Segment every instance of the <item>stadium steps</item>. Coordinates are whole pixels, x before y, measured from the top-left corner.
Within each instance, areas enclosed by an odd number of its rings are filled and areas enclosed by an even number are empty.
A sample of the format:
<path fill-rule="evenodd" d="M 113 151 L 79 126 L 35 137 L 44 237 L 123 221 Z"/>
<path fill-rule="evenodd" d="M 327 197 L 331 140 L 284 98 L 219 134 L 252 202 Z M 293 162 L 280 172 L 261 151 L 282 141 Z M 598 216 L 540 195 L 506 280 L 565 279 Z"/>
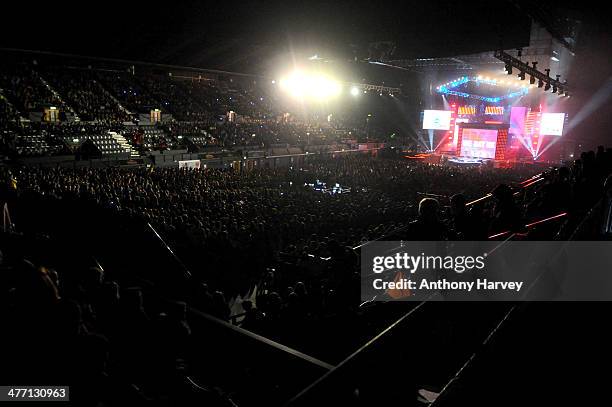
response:
<path fill-rule="evenodd" d="M 0 104 L 4 104 L 8 110 L 8 111 L 16 114 L 19 116 L 20 120 L 24 118 L 22 112 L 17 109 L 13 103 L 12 103 L 4 92 L 4 91 L 0 86 Z"/>
<path fill-rule="evenodd" d="M 112 100 L 116 103 L 120 110 L 127 114 L 127 115 L 131 117 L 132 116 L 132 112 L 130 112 L 127 108 L 123 106 L 119 100 L 115 97 L 111 91 L 106 88 L 106 87 L 101 81 L 94 79 L 93 82 L 97 84 L 99 89 L 104 93 Z"/>
<path fill-rule="evenodd" d="M 138 158 L 141 156 L 140 155 L 125 138 L 124 136 L 115 132 L 109 132 L 109 133 L 125 151 L 130 153 L 130 158 Z"/>
<path fill-rule="evenodd" d="M 35 73 L 35 74 L 42 84 L 60 101 L 62 105 L 68 109 L 67 116 L 71 119 L 68 121 L 78 121 L 80 120 L 76 112 L 61 96 L 39 73 Z"/>

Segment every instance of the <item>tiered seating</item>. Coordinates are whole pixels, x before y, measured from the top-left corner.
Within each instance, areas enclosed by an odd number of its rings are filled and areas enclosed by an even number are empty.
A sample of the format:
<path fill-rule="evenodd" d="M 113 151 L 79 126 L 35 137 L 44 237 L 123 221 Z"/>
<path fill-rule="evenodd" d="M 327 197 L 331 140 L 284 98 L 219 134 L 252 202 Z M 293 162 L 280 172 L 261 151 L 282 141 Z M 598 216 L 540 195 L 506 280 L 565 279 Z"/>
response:
<path fill-rule="evenodd" d="M 52 85 L 57 89 L 76 110 L 81 120 L 89 121 L 94 120 L 109 122 L 122 122 L 130 119 L 127 114 L 118 104 L 88 72 L 74 70 L 54 69 L 47 72 L 47 78 Z"/>
<path fill-rule="evenodd" d="M 40 134 L 33 134 L 31 135 L 23 135 L 17 136 L 17 143 L 16 150 L 19 155 L 28 156 L 38 156 L 55 155 L 61 152 L 64 148 L 60 145 L 50 144 L 46 137 Z"/>
<path fill-rule="evenodd" d="M 211 135 L 208 135 L 204 136 L 191 136 L 187 137 L 193 144 L 199 147 L 203 147 L 217 144 L 217 140 L 213 137 Z"/>
<path fill-rule="evenodd" d="M 209 106 L 202 102 L 197 94 L 197 88 L 193 86 L 188 82 L 165 77 L 160 77 L 146 76 L 139 79 L 146 87 L 149 92 L 153 97 L 161 102 L 161 111 L 170 111 L 176 119 L 193 121 L 210 120 L 212 117 L 212 112 Z"/>
<path fill-rule="evenodd" d="M 94 144 L 98 147 L 103 155 L 121 154 L 126 152 L 116 140 L 109 134 L 100 134 L 96 135 L 87 135 L 83 138 L 87 139 L 92 140 Z"/>
<path fill-rule="evenodd" d="M 118 132 L 124 134 L 123 122 L 131 121 L 131 113 L 143 113 L 153 109 L 161 109 L 163 120 L 170 120 L 160 125 L 132 126 L 134 130 L 126 133 L 127 140 L 141 152 L 153 150 L 184 148 L 186 144 L 196 151 L 208 146 L 236 147 L 245 146 L 269 147 L 278 144 L 302 145 L 307 144 L 329 144 L 337 139 L 332 128 L 326 124 L 322 129 L 319 119 L 314 120 L 283 122 L 277 121 L 280 105 L 275 98 L 271 86 L 248 79 L 211 80 L 207 79 L 189 79 L 145 73 L 136 76 L 115 67 L 116 71 L 103 71 L 94 67 L 87 69 L 69 68 L 61 65 L 53 66 L 39 64 L 36 68 L 41 75 L 18 64 L 7 64 L 13 67 L 3 70 L 13 72 L 18 76 L 4 76 L 3 82 L 8 83 L 15 89 L 25 89 L 18 92 L 23 98 L 24 106 L 43 106 L 50 101 L 59 102 L 63 99 L 77 114 L 81 124 L 76 127 L 52 127 L 55 136 L 60 136 L 71 147 L 77 148 L 84 134 L 105 134 L 110 130 L 109 126 L 119 126 Z M 107 143 L 101 144 L 104 151 L 115 152 L 118 144 L 109 139 Z M 105 125 L 105 129 L 82 127 L 83 123 L 92 121 Z M 227 111 L 233 111 L 237 114 L 231 122 L 225 119 Z M 37 99 L 32 105 L 31 98 Z M 34 121 L 39 119 L 33 114 Z M 143 118 L 143 123 L 150 123 Z"/>
<path fill-rule="evenodd" d="M 69 123 L 60 124 L 38 123 L 31 123 L 21 127 L 20 135 L 17 139 L 18 147 L 20 139 L 23 147 L 22 149 L 17 148 L 18 155 L 38 156 L 45 155 L 54 155 L 62 153 L 67 153 L 71 149 L 74 153 L 78 149 L 85 140 L 91 140 L 100 150 L 105 155 L 122 153 L 126 152 L 109 132 L 112 130 L 122 130 L 119 128 L 100 125 L 93 125 L 81 123 Z"/>
<path fill-rule="evenodd" d="M 149 150 L 162 149 L 173 149 L 178 148 L 179 144 L 174 138 L 166 134 L 162 129 L 150 126 L 141 127 L 143 137 L 142 141 L 142 145 L 145 149 Z"/>
<path fill-rule="evenodd" d="M 67 110 L 67 106 L 55 95 L 49 89 L 42 81 L 39 75 L 29 67 L 25 65 L 3 65 L 0 69 L 0 86 L 4 91 L 6 97 L 14 103 L 16 107 L 24 113 L 32 111 L 41 111 L 44 106 L 55 106 Z"/>
<path fill-rule="evenodd" d="M 47 129 L 39 126 L 27 125 L 23 125 L 18 128 L 18 131 L 13 133 L 15 136 L 15 149 L 18 155 L 23 156 L 48 156 L 57 155 L 68 152 L 64 143 L 59 139 L 48 132 Z"/>
<path fill-rule="evenodd" d="M 126 108 L 134 112 L 143 113 L 148 113 L 151 109 L 162 108 L 162 104 L 154 98 L 141 86 L 137 82 L 133 75 L 122 72 L 98 72 L 97 76 L 103 83 Z"/>
<path fill-rule="evenodd" d="M 4 96 L 0 93 L 0 128 L 4 128 L 15 125 L 19 120 L 19 114 L 15 109 Z"/>

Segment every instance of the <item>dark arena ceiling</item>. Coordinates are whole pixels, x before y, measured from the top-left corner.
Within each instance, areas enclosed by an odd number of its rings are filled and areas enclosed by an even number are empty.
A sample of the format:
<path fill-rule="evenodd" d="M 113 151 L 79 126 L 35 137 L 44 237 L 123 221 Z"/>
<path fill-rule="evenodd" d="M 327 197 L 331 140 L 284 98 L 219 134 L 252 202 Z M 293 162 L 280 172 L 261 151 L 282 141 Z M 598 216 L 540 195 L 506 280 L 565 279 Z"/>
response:
<path fill-rule="evenodd" d="M 549 28 L 552 33 L 571 42 L 574 27 L 567 15 L 579 20 L 607 18 L 581 2 L 579 6 L 561 2 L 513 0 L 464 2 L 433 0 L 421 2 L 363 1 L 315 1 L 303 2 L 272 1 L 208 2 L 192 0 L 158 3 L 109 0 L 93 6 L 71 2 L 38 3 L 18 2 L 6 10 L 0 30 L 0 47 L 50 51 L 83 55 L 202 67 L 256 73 L 276 56 L 293 52 L 316 54 L 325 58 L 350 60 L 383 59 L 393 60 L 451 56 L 524 46 L 528 43 L 530 22 L 532 18 Z"/>
<path fill-rule="evenodd" d="M 43 3 L 35 7 L 29 2 L 17 3 L 1 27 L 0 47 L 37 50 L 241 71 L 256 71 L 277 55 L 296 51 L 315 54 L 328 58 L 349 60 L 378 59 L 395 59 L 448 56 L 492 50 L 503 44 L 505 49 L 526 45 L 529 35 L 529 18 L 521 8 L 509 1 L 454 2 L 435 0 L 424 2 L 389 2 L 310 1 L 294 5 L 289 2 L 272 1 L 206 2 L 191 0 L 158 4 L 109 0 L 94 7 L 83 4 L 56 2 L 52 7 Z"/>

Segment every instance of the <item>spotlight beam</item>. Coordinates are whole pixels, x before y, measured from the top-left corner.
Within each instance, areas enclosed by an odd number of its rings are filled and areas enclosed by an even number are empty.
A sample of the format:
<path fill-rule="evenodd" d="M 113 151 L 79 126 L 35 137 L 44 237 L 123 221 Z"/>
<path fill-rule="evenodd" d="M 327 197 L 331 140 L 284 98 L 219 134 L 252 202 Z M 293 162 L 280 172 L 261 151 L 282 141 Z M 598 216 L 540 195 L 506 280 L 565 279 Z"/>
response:
<path fill-rule="evenodd" d="M 583 106 L 569 122 L 566 128 L 566 134 L 573 129 L 588 117 L 604 105 L 612 95 L 612 76 L 610 76 Z"/>
<path fill-rule="evenodd" d="M 561 137 L 557 137 L 548 143 L 543 149 L 539 150 L 536 156 L 535 157 L 536 160 L 555 144 L 560 141 Z"/>

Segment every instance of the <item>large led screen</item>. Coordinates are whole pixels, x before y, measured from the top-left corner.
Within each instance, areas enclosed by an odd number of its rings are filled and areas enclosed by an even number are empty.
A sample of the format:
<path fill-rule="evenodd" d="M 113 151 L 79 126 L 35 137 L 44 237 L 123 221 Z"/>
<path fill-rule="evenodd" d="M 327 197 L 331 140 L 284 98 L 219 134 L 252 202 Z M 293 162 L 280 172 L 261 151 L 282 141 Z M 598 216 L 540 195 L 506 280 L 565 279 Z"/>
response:
<path fill-rule="evenodd" d="M 540 134 L 543 135 L 561 136 L 562 134 L 565 118 L 565 113 L 542 113 L 541 117 L 540 126 Z"/>
<path fill-rule="evenodd" d="M 434 130 L 450 130 L 451 111 L 431 110 L 424 110 L 423 121 L 423 129 Z"/>
<path fill-rule="evenodd" d="M 484 158 L 494 159 L 495 155 L 496 146 L 498 131 L 493 129 L 484 129 L 464 128 L 462 132 L 461 151 L 461 157 Z"/>
<path fill-rule="evenodd" d="M 511 107 L 509 134 L 515 137 L 520 137 L 524 136 L 525 130 L 525 121 L 528 111 L 527 107 Z"/>

